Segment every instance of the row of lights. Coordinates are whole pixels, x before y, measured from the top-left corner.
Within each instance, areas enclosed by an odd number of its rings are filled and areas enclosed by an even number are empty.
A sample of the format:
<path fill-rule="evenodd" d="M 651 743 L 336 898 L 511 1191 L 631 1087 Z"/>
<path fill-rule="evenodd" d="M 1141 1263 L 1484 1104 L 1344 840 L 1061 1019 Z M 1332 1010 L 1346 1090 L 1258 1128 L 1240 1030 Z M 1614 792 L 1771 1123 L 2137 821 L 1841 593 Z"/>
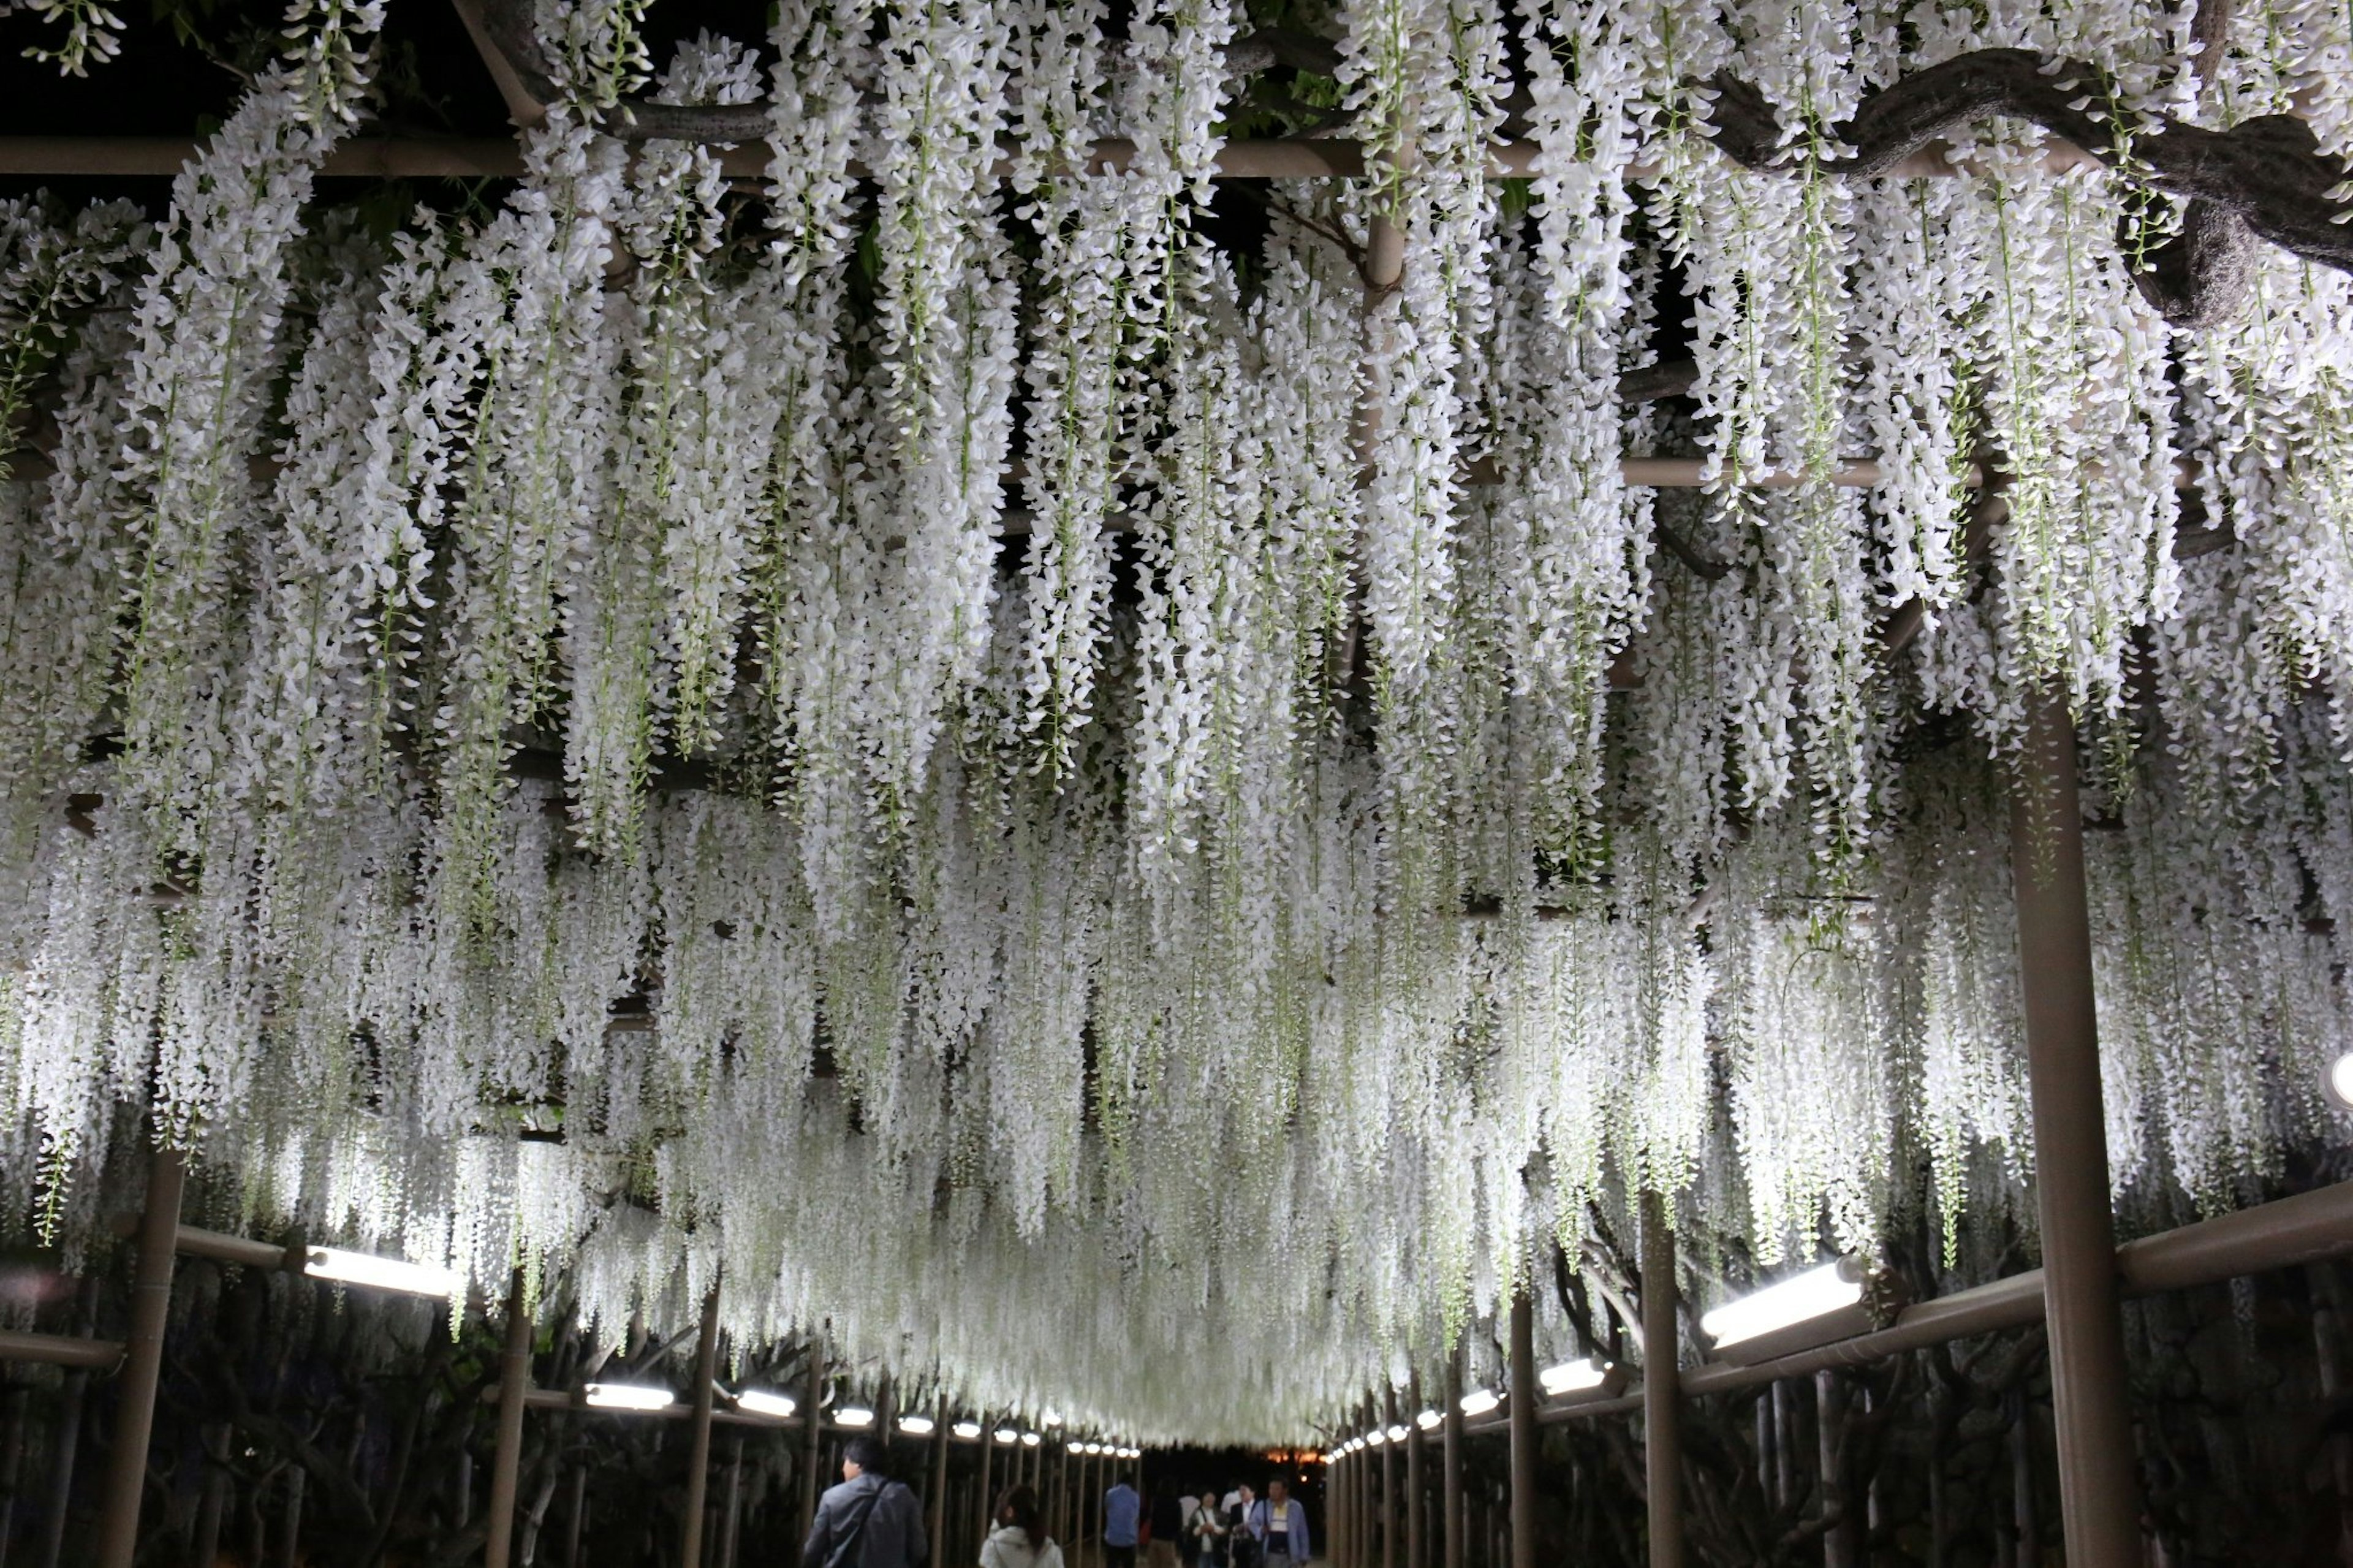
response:
<path fill-rule="evenodd" d="M 1101 1457 L 1123 1459 L 1136 1459 L 1142 1457 L 1141 1447 L 1123 1447 L 1097 1442 L 1081 1442 L 1071 1446 L 1071 1452 L 1086 1457 Z"/>
<path fill-rule="evenodd" d="M 1700 1325 L 1715 1348 L 1721 1350 L 1778 1332 L 1859 1304 L 1865 1289 L 1866 1274 L 1856 1258 L 1845 1257 L 1704 1313 Z M 1596 1356 L 1545 1367 L 1536 1379 L 1546 1397 L 1560 1398 L 1601 1388 L 1616 1369 L 1608 1360 Z M 1409 1427 L 1397 1424 L 1377 1428 L 1342 1443 L 1330 1456 L 1335 1458 L 1409 1438 Z M 1503 1399 L 1495 1390 L 1481 1388 L 1463 1394 L 1458 1404 L 1463 1415 L 1475 1418 L 1500 1408 Z M 1431 1407 L 1417 1414 L 1413 1424 L 1425 1433 L 1438 1428 L 1445 1419 L 1441 1411 Z M 2353 1055 L 2341 1059 L 2348 1101 L 2353 1101 Z"/>
<path fill-rule="evenodd" d="M 321 1279 L 448 1300 L 460 1284 L 453 1271 L 404 1259 L 318 1247 L 306 1251 L 304 1273 Z M 678 1403 L 675 1393 L 653 1384 L 592 1382 L 582 1390 L 586 1405 L 599 1409 L 648 1413 L 667 1410 Z M 749 1388 L 729 1396 L 738 1411 L 780 1419 L 794 1416 L 798 1405 L 792 1394 Z M 860 1429 L 872 1426 L 877 1416 L 871 1407 L 849 1405 L 836 1410 L 833 1419 L 841 1427 Z M 996 1443 L 1039 1447 L 1044 1440 L 1042 1432 L 1003 1427 L 992 1433 Z M 897 1429 L 909 1436 L 928 1436 L 937 1429 L 934 1417 L 913 1413 L 898 1417 Z M 1091 1443 L 1073 1445 L 1073 1452 L 1138 1458 L 1141 1451 Z M 951 1427 L 955 1436 L 967 1440 L 979 1439 L 983 1429 L 977 1422 L 959 1421 Z M 1051 1409 L 1040 1413 L 1041 1425 L 1059 1428 L 1063 1417 Z"/>

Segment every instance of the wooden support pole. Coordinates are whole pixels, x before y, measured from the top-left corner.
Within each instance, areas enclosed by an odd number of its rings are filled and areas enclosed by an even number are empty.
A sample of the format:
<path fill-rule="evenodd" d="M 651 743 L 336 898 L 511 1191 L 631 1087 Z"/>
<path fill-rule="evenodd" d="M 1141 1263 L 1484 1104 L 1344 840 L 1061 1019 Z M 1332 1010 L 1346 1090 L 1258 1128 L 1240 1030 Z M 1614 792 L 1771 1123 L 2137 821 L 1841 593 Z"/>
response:
<path fill-rule="evenodd" d="M 1467 1568 L 1465 1548 L 1467 1538 L 1463 1474 L 1462 1354 L 1459 1345 L 1449 1362 L 1443 1387 L 1441 1451 L 1443 1519 L 1441 1568 Z"/>
<path fill-rule="evenodd" d="M 518 1490 L 520 1454 L 527 1393 L 530 1389 L 533 1324 L 527 1302 L 523 1271 L 517 1268 L 511 1274 L 498 1400 L 495 1442 L 484 1568 L 507 1568 L 512 1553 L 515 1504 Z"/>
<path fill-rule="evenodd" d="M 805 1542 L 813 1529 L 821 1486 L 818 1472 L 821 1458 L 823 1421 L 821 1406 L 825 1384 L 824 1354 L 821 1341 L 812 1332 L 809 1342 L 801 1413 L 804 1424 L 803 1462 L 800 1484 L 798 1537 Z"/>
<path fill-rule="evenodd" d="M 1358 1568 L 1378 1568 L 1377 1511 L 1379 1470 L 1378 1453 L 1383 1445 L 1370 1445 L 1364 1452 L 1366 1463 L 1357 1496 L 1356 1526 L 1359 1545 L 1356 1552 Z M 1369 1393 L 1362 1404 L 1362 1421 L 1368 1436 L 1379 1426 L 1379 1409 Z"/>
<path fill-rule="evenodd" d="M 980 1463 L 976 1512 L 978 1525 L 977 1544 L 984 1545 L 994 1522 L 995 1504 L 991 1483 L 994 1452 L 997 1446 L 992 1423 L 985 1408 L 977 1417 L 979 1426 Z"/>
<path fill-rule="evenodd" d="M 1405 1472 L 1406 1532 L 1406 1568 L 1430 1568 L 1428 1540 L 1427 1481 L 1425 1436 L 1419 1418 L 1422 1406 L 1422 1391 L 1418 1371 L 1409 1376 L 1407 1452 Z"/>
<path fill-rule="evenodd" d="M 714 1384 L 717 1363 L 719 1284 L 714 1280 L 703 1300 L 697 1348 L 686 1492 L 681 1526 L 681 1568 L 701 1568 L 712 1420 Z M 812 1413 L 811 1426 L 818 1425 Z"/>
<path fill-rule="evenodd" d="M 1383 1423 L 1388 1439 L 1380 1446 L 1380 1568 L 1398 1568 L 1398 1519 L 1396 1451 L 1399 1445 L 1393 1436 L 1398 1412 L 1394 1386 L 1385 1388 L 1376 1419 Z"/>
<path fill-rule="evenodd" d="M 139 1231 L 124 1361 L 119 1383 L 112 1445 L 94 1562 L 98 1568 L 132 1568 L 175 1259 L 174 1250 L 185 1177 L 185 1155 L 176 1149 L 162 1148 L 152 1154 Z"/>
<path fill-rule="evenodd" d="M 1683 1568 L 1683 1546 L 1680 1499 L 1680 1388 L 1675 1250 L 1664 1198 L 1655 1192 L 1642 1194 L 1641 1231 L 1643 1376 L 1642 1395 L 1645 1418 L 1645 1479 L 1649 1535 L 1649 1568 Z"/>
<path fill-rule="evenodd" d="M 2031 699 L 2026 736 L 2012 780 L 2011 848 L 2052 1394 L 2066 1559 L 2070 1568 L 2135 1568 L 2143 1559 L 2136 1449 L 2127 1405 L 2084 875 L 2074 726 L 2063 694 L 2052 689 Z"/>
<path fill-rule="evenodd" d="M 89 1368 L 73 1367 L 63 1374 L 58 1416 L 53 1436 L 48 1507 L 44 1521 L 44 1532 L 36 1568 L 57 1568 L 61 1559 L 65 1529 L 70 1505 L 90 1375 Z M 85 1338 L 95 1335 L 97 1279 L 86 1271 L 79 1287 L 77 1300 L 77 1333 Z"/>
<path fill-rule="evenodd" d="M 1356 1521 L 1356 1496 L 1361 1487 L 1365 1455 L 1360 1449 L 1344 1458 L 1345 1483 L 1336 1506 L 1337 1518 L 1334 1528 L 1340 1540 L 1336 1547 L 1337 1561 L 1341 1568 L 1361 1568 L 1361 1544 Z"/>
<path fill-rule="evenodd" d="M 934 1400 L 931 1485 L 929 1490 L 927 1529 L 934 1563 L 945 1559 L 946 1495 L 948 1489 L 950 1424 L 944 1394 L 940 1394 Z"/>
<path fill-rule="evenodd" d="M 1510 1309 L 1508 1408 L 1510 1438 L 1510 1568 L 1536 1568 L 1536 1451 L 1539 1439 L 1536 1419 L 1537 1387 L 1533 1337 L 1533 1282 L 1524 1280 L 1515 1287 Z"/>
<path fill-rule="evenodd" d="M 731 1440 L 731 1453 L 721 1535 L 716 1557 L 717 1568 L 734 1568 L 740 1534 L 742 1492 L 744 1433 L 737 1432 Z"/>
<path fill-rule="evenodd" d="M 1348 1455 L 1341 1455 L 1324 1468 L 1324 1554 L 1332 1563 L 1332 1568 L 1348 1568 Z M 1332 1438 L 1332 1450 L 1339 1454 L 1339 1446 L 1349 1438 L 1344 1430 Z"/>

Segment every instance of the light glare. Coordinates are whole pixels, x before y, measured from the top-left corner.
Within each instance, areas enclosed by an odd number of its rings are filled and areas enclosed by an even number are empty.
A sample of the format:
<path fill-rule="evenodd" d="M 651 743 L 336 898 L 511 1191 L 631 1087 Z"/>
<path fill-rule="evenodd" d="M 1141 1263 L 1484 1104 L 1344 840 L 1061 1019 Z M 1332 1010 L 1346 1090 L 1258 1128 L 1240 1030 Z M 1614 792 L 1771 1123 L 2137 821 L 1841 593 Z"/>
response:
<path fill-rule="evenodd" d="M 1843 1258 L 1804 1272 L 1748 1296 L 1715 1308 L 1702 1316 L 1702 1328 L 1717 1348 L 1742 1342 L 1860 1302 L 1863 1291 L 1860 1270 L 1851 1258 Z"/>
<path fill-rule="evenodd" d="M 1556 1395 L 1599 1387 L 1608 1374 L 1609 1367 L 1598 1357 L 1590 1357 L 1544 1368 L 1538 1374 L 1538 1381 L 1546 1395 Z"/>
<path fill-rule="evenodd" d="M 1437 1429 L 1442 1423 L 1443 1417 L 1442 1413 L 1434 1407 L 1420 1411 L 1415 1417 L 1416 1425 L 1425 1432 Z"/>
<path fill-rule="evenodd" d="M 933 1417 L 918 1415 L 913 1415 L 901 1417 L 898 1423 L 901 1430 L 908 1435 L 919 1436 L 929 1436 L 936 1430 L 936 1425 Z"/>
<path fill-rule="evenodd" d="M 2336 1058 L 2329 1067 L 2326 1082 L 2328 1094 L 2340 1110 L 2353 1110 L 2353 1051 Z"/>
<path fill-rule="evenodd" d="M 1459 1400 L 1460 1407 L 1466 1416 L 1477 1416 L 1490 1413 L 1498 1408 L 1501 1403 L 1500 1396 L 1493 1391 L 1482 1388 L 1465 1394 Z"/>
<path fill-rule="evenodd" d="M 617 1384 L 588 1384 L 584 1390 L 585 1403 L 595 1408 L 649 1412 L 667 1409 L 675 1403 L 675 1396 L 670 1390 L 649 1385 Z"/>
<path fill-rule="evenodd" d="M 959 1438 L 967 1440 L 979 1438 L 982 1429 L 978 1423 L 967 1420 L 955 1422 L 951 1428 L 953 1435 Z"/>
<path fill-rule="evenodd" d="M 457 1277 L 446 1268 L 332 1247 L 312 1247 L 307 1253 L 304 1271 L 312 1277 L 360 1286 L 442 1299 L 449 1298 L 458 1289 Z"/>

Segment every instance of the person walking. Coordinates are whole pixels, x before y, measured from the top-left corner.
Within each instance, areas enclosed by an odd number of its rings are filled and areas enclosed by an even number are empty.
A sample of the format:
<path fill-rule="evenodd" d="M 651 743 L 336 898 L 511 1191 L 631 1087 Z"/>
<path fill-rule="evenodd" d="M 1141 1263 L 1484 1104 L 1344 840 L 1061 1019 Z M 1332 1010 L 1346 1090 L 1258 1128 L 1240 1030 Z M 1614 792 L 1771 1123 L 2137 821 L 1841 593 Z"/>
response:
<path fill-rule="evenodd" d="M 995 1527 L 982 1544 L 978 1568 L 1063 1568 L 1063 1557 L 1058 1546 L 1047 1536 L 1036 1492 L 1026 1484 L 1006 1488 L 997 1500 L 994 1518 Z"/>
<path fill-rule="evenodd" d="M 1191 1568 L 1219 1568 L 1227 1529 L 1214 1492 L 1205 1489 L 1195 1500 L 1186 1518 L 1185 1531 Z"/>
<path fill-rule="evenodd" d="M 1180 1568 L 1180 1546 L 1185 1531 L 1185 1514 L 1174 1482 L 1164 1477 L 1155 1486 L 1148 1511 L 1148 1568 Z"/>
<path fill-rule="evenodd" d="M 1227 1521 L 1230 1568 L 1260 1568 L 1260 1547 L 1252 1527 L 1251 1515 L 1256 1500 L 1253 1489 L 1246 1481 L 1225 1496 L 1222 1504 Z"/>
<path fill-rule="evenodd" d="M 1131 1475 L 1123 1474 L 1106 1492 L 1103 1502 L 1103 1539 L 1105 1548 L 1105 1568 L 1134 1568 L 1141 1511 L 1141 1500 Z"/>
<path fill-rule="evenodd" d="M 1251 1533 L 1259 1547 L 1261 1568 L 1299 1568 L 1309 1562 L 1312 1554 L 1304 1508 L 1289 1496 L 1287 1483 L 1280 1479 L 1270 1481 L 1267 1498 L 1253 1504 L 1250 1511 Z"/>
<path fill-rule="evenodd" d="M 920 1504 L 908 1486 L 885 1476 L 886 1451 L 879 1438 L 863 1436 L 851 1438 L 845 1447 L 842 1467 L 843 1481 L 823 1493 L 803 1550 L 802 1568 L 918 1568 L 929 1559 L 930 1550 Z"/>

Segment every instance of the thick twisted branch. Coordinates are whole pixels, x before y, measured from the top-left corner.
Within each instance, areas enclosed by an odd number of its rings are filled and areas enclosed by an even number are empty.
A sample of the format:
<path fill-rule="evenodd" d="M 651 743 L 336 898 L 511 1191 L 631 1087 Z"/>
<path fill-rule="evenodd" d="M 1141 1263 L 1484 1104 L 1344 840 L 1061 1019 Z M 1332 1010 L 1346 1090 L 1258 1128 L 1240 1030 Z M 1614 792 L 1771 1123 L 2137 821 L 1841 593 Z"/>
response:
<path fill-rule="evenodd" d="M 2158 115 L 2120 147 L 2112 124 L 2079 103 L 2096 73 L 2075 62 L 2051 62 L 2031 50 L 1996 48 L 1973 51 L 1916 71 L 1864 98 L 1853 120 L 1830 129 L 1831 137 L 1854 148 L 1855 156 L 1826 162 L 1825 168 L 1850 174 L 1874 176 L 1992 115 L 2031 121 L 2114 168 L 2187 202 L 2183 233 L 2155 252 L 2153 269 L 2140 280 L 2145 296 L 2171 321 L 2189 327 L 2227 320 L 2242 306 L 2248 290 L 2252 239 L 2259 237 L 2308 260 L 2353 273 L 2353 228 L 2339 221 L 2353 206 L 2330 195 L 2348 170 L 2321 153 L 2309 126 L 2294 116 L 2263 116 L 2220 132 Z M 1793 153 L 1758 89 L 1727 72 L 1709 81 L 1717 94 L 1715 140 L 1731 158 L 1752 169 L 1789 167 Z"/>

